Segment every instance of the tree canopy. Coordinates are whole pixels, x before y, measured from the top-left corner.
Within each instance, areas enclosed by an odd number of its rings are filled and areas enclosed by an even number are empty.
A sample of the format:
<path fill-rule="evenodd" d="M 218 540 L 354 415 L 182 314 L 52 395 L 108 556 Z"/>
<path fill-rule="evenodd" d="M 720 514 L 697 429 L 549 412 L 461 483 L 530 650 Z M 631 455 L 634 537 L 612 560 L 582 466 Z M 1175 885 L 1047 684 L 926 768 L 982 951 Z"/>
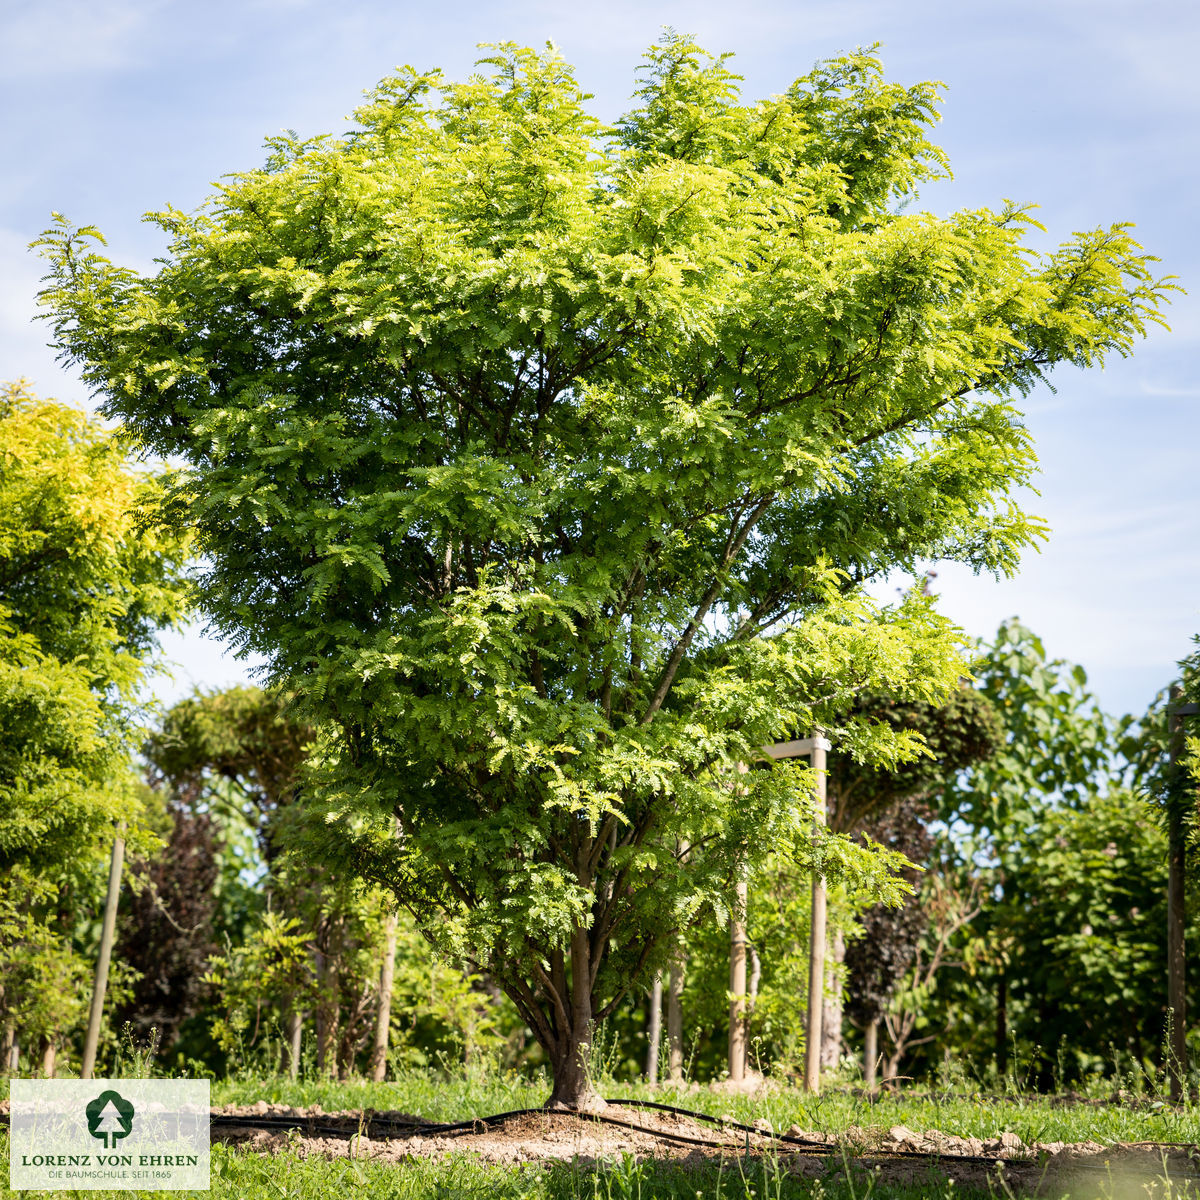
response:
<path fill-rule="evenodd" d="M 0 797 L 0 869 L 16 865 L 61 867 L 92 848 L 134 802 L 129 789 L 133 728 L 129 716 L 159 627 L 179 619 L 184 601 L 182 568 L 187 536 L 141 525 L 139 514 L 156 494 L 156 480 L 129 467 L 126 452 L 98 422 L 79 410 L 33 396 L 22 384 L 0 387 Z"/>
<path fill-rule="evenodd" d="M 1044 531 L 1014 500 L 1036 465 L 1028 435 L 1012 401 L 1062 362 L 1086 367 L 1130 350 L 1166 292 L 1125 225 L 1083 233 L 1049 253 L 1022 244 L 1031 217 L 1013 205 L 940 217 L 905 210 L 920 184 L 948 171 L 932 141 L 936 87 L 889 83 L 869 52 L 824 63 L 771 99 L 742 104 L 728 61 L 670 34 L 644 58 L 633 110 L 610 128 L 589 115 L 571 69 L 556 52 L 495 46 L 465 84 L 406 68 L 377 86 L 345 138 L 272 138 L 265 167 L 229 177 L 200 211 L 154 213 L 170 245 L 151 275 L 112 266 L 95 247 L 96 231 L 60 221 L 41 242 L 52 269 L 45 295 L 60 348 L 149 451 L 182 461 L 165 500 L 168 519 L 194 527 L 207 565 L 200 582 L 215 627 L 259 654 L 320 727 L 323 852 L 388 885 L 440 947 L 488 971 L 514 1001 L 554 1064 L 556 1102 L 588 1099 L 580 1047 L 640 975 L 663 960 L 673 931 L 726 904 L 740 869 L 777 847 L 830 873 L 870 868 L 844 841 L 811 842 L 805 769 L 785 763 L 730 781 L 765 743 L 822 725 L 857 759 L 892 763 L 917 751 L 914 735 L 850 710 L 860 690 L 931 703 L 948 696 L 962 671 L 955 632 L 920 595 L 887 609 L 866 599 L 862 584 L 943 556 L 1003 574 Z"/>

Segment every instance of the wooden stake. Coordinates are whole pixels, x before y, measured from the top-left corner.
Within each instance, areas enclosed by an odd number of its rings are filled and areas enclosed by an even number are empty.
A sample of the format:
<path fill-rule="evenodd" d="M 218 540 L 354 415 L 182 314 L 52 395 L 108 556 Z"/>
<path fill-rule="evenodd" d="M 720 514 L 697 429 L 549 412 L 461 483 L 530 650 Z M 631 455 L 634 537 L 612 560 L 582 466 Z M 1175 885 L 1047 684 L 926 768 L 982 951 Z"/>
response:
<path fill-rule="evenodd" d="M 875 1085 L 878 1054 L 878 1032 L 879 1024 L 878 1020 L 871 1020 L 866 1027 L 864 1037 L 864 1087 L 869 1091 L 874 1089 Z"/>
<path fill-rule="evenodd" d="M 809 979 L 805 1063 L 805 1088 L 810 1092 L 817 1093 L 820 1087 L 820 1060 L 824 987 L 826 932 L 826 891 L 824 878 L 814 870 L 812 882 Z M 818 772 L 814 818 L 815 825 L 824 826 L 826 819 L 826 752 L 827 744 L 820 729 L 814 731 L 812 742 L 811 763 L 813 770 Z"/>
<path fill-rule="evenodd" d="M 682 961 L 677 957 L 670 965 L 667 1002 L 668 1079 L 673 1083 L 680 1083 L 683 1079 L 683 1045 L 681 1000 L 684 980 Z M 679 950 L 676 955 L 681 955 L 683 950 Z"/>
<path fill-rule="evenodd" d="M 108 883 L 99 954 L 95 971 L 92 1000 L 87 1029 L 80 1077 L 87 1080 L 93 1077 L 114 935 L 125 844 L 123 837 L 118 833 L 113 842 Z"/>
<path fill-rule="evenodd" d="M 1186 1074 L 1186 1041 L 1185 946 L 1186 915 L 1185 901 L 1186 833 L 1183 804 L 1179 796 L 1171 796 L 1168 814 L 1167 964 L 1168 968 L 1168 1069 L 1171 1099 L 1177 1102 L 1182 1099 Z M 1196 706 L 1181 704 L 1182 688 L 1177 684 L 1171 688 L 1169 706 L 1169 746 L 1168 787 L 1174 788 L 1183 739 L 1183 719 L 1188 709 L 1195 711 Z"/>
<path fill-rule="evenodd" d="M 740 1083 L 745 1077 L 746 1049 L 745 1007 L 746 1003 L 746 919 L 748 892 L 746 879 L 742 874 L 737 881 L 735 902 L 730 917 L 730 994 L 728 1065 L 729 1080 Z"/>
<path fill-rule="evenodd" d="M 375 1036 L 372 1077 L 375 1082 L 382 1082 L 386 1074 L 395 960 L 397 941 L 397 913 L 389 910 L 385 925 L 385 945 L 380 976 L 380 987 Z"/>
<path fill-rule="evenodd" d="M 647 1083 L 651 1088 L 658 1084 L 659 1063 L 659 1046 L 661 1034 L 661 1016 L 663 989 L 661 972 L 655 975 L 649 1002 L 649 1016 L 647 1032 L 648 1042 L 647 1065 L 646 1073 Z"/>

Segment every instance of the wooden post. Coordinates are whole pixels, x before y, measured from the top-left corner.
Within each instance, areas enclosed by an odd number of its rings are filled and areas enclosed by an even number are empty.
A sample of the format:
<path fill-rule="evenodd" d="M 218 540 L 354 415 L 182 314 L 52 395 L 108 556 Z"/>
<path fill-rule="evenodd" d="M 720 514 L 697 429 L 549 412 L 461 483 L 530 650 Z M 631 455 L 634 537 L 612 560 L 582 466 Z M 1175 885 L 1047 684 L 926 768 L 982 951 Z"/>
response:
<path fill-rule="evenodd" d="M 818 1092 L 820 1087 L 820 1062 L 825 963 L 826 923 L 826 892 L 824 878 L 814 870 L 812 884 L 809 983 L 805 1057 L 805 1088 L 812 1093 Z M 814 809 L 814 823 L 819 827 L 825 825 L 827 789 L 825 769 L 828 744 L 819 729 L 814 731 L 811 765 L 817 776 L 816 803 Z"/>
<path fill-rule="evenodd" d="M 661 1035 L 661 1016 L 663 991 L 661 971 L 655 975 L 649 1001 L 649 1016 L 647 1032 L 648 1044 L 646 1077 L 649 1087 L 657 1087 L 659 1070 L 659 1046 Z"/>
<path fill-rule="evenodd" d="M 878 1020 L 871 1020 L 867 1024 L 864 1034 L 864 1085 L 867 1090 L 873 1090 L 875 1086 L 878 1055 L 878 1032 L 879 1024 Z"/>
<path fill-rule="evenodd" d="M 389 910 L 385 925 L 385 944 L 380 975 L 380 986 L 374 1046 L 372 1077 L 375 1082 L 382 1082 L 386 1074 L 395 959 L 397 943 L 397 913 Z"/>
<path fill-rule="evenodd" d="M 123 837 L 119 834 L 114 838 L 111 856 L 109 877 L 99 953 L 94 977 L 93 994 L 86 1035 L 80 1078 L 89 1079 L 93 1077 L 114 935 L 125 843 Z"/>
<path fill-rule="evenodd" d="M 746 866 L 744 860 L 739 862 L 734 901 L 730 914 L 730 996 L 728 1042 L 728 1077 L 732 1082 L 739 1083 L 744 1080 L 747 1056 L 746 1047 L 746 926 L 748 903 L 748 888 L 745 872 Z M 749 767 L 744 763 L 738 763 L 737 768 L 739 774 L 748 773 Z"/>
<path fill-rule="evenodd" d="M 667 1002 L 668 1079 L 673 1083 L 681 1083 L 683 1079 L 683 1045 L 681 1000 L 684 980 L 682 959 L 678 956 L 683 953 L 680 949 L 670 965 Z"/>
<path fill-rule="evenodd" d="M 1169 802 L 1168 823 L 1167 964 L 1168 968 L 1168 1068 L 1171 1100 L 1182 1100 L 1186 1076 L 1186 1040 L 1185 946 L 1186 914 L 1185 904 L 1186 828 L 1182 798 L 1172 795 Z M 1181 703 L 1182 689 L 1176 684 L 1171 690 L 1168 708 L 1169 745 L 1168 788 L 1176 789 L 1177 764 L 1182 748 L 1185 716 L 1194 715 L 1200 710 L 1198 705 Z"/>
<path fill-rule="evenodd" d="M 746 922 L 748 891 L 746 879 L 743 874 L 737 881 L 734 906 L 730 916 L 730 1004 L 728 1058 L 729 1080 L 740 1083 L 745 1078 L 746 1050 L 745 1008 L 746 1004 Z"/>

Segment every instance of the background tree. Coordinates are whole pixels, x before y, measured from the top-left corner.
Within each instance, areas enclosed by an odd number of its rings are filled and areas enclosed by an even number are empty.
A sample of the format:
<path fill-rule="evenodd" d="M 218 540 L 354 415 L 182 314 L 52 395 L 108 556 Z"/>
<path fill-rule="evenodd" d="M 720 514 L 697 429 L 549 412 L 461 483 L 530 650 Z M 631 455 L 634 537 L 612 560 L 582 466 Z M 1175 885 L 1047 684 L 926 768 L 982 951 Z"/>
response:
<path fill-rule="evenodd" d="M 151 844 L 132 766 L 137 720 L 135 692 L 144 679 L 158 628 L 179 619 L 184 600 L 181 568 L 188 540 L 177 532 L 148 529 L 140 518 L 158 490 L 156 478 L 130 469 L 124 448 L 96 421 L 79 411 L 35 397 L 20 383 L 0 387 L 0 913 L 0 1022 L 8 1046 L 21 1035 L 32 1052 L 41 1041 L 47 1066 L 76 1030 L 92 944 L 75 934 L 88 926 L 103 893 L 105 862 L 118 821 L 135 848 Z"/>
<path fill-rule="evenodd" d="M 997 709 L 985 695 L 963 683 L 940 705 L 904 703 L 885 697 L 865 697 L 856 707 L 871 719 L 904 730 L 916 730 L 925 741 L 926 755 L 886 770 L 859 764 L 850 756 L 831 756 L 828 790 L 830 827 L 848 834 L 867 837 L 902 854 L 918 867 L 939 865 L 933 860 L 934 839 L 928 829 L 946 782 L 991 757 L 1004 740 Z M 924 929 L 923 917 L 929 897 L 921 893 L 919 871 L 909 868 L 904 874 L 914 889 L 899 906 L 874 905 L 864 912 L 846 904 L 842 923 L 833 927 L 830 980 L 823 1023 L 822 1067 L 835 1067 L 841 1059 L 844 993 L 856 997 L 854 1018 L 867 1031 L 881 1019 L 886 1001 L 911 965 Z M 849 953 L 848 978 L 842 979 L 842 963 Z M 855 948 L 847 951 L 846 937 L 853 940 Z"/>
<path fill-rule="evenodd" d="M 212 815 L 172 802 L 165 811 L 164 846 L 146 857 L 131 856 L 127 895 L 122 907 L 115 952 L 118 959 L 138 974 L 129 995 L 113 1013 L 118 1027 L 128 1024 L 143 1045 L 155 1038 L 165 1051 L 172 1046 L 184 1021 L 199 1014 L 206 997 L 203 978 L 217 949 L 218 886 L 221 869 L 221 840 Z"/>
<path fill-rule="evenodd" d="M 888 83 L 869 53 L 824 63 L 773 99 L 742 105 L 727 62 L 672 34 L 646 56 L 634 111 L 608 130 L 589 116 L 569 67 L 556 55 L 500 46 L 463 85 L 405 70 L 378 86 L 345 139 L 273 139 L 265 168 L 233 177 L 201 212 L 157 214 L 171 247 L 152 276 L 113 267 L 90 245 L 95 232 L 61 223 L 43 241 L 53 275 L 45 294 L 61 349 L 149 449 L 182 462 L 165 511 L 196 530 L 208 568 L 200 582 L 215 627 L 262 655 L 321 730 L 322 854 L 388 886 L 441 948 L 498 981 L 542 1044 L 555 1073 L 553 1103 L 591 1102 L 581 1047 L 644 975 L 662 967 L 677 930 L 728 904 L 735 873 L 775 851 L 834 875 L 867 873 L 867 861 L 835 837 L 813 849 L 804 769 L 780 764 L 733 797 L 725 771 L 770 742 L 821 723 L 861 760 L 892 762 L 915 749 L 913 735 L 843 713 L 862 689 L 937 703 L 961 674 L 953 633 L 920 598 L 879 610 L 856 589 L 896 567 L 946 557 L 1004 573 L 1042 530 L 1011 499 L 1035 466 L 1020 414 L 1007 402 L 1063 361 L 1084 367 L 1130 349 L 1165 297 L 1126 227 L 1094 230 L 1044 254 L 1022 246 L 1025 212 L 974 210 L 943 219 L 903 211 L 921 182 L 945 174 L 945 157 L 928 139 L 936 90 Z"/>

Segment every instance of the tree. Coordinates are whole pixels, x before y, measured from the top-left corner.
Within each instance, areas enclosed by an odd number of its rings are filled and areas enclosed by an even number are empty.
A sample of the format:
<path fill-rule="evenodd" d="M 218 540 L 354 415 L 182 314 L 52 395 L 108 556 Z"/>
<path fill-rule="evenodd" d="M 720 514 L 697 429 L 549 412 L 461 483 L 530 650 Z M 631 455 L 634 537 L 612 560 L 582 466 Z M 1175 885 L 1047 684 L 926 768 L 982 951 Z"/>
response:
<path fill-rule="evenodd" d="M 935 703 L 961 673 L 954 632 L 920 596 L 882 610 L 859 589 L 894 568 L 946 557 L 1003 574 L 1043 532 L 1013 501 L 1036 461 L 1012 396 L 1036 385 L 1055 364 L 1090 365 L 1129 351 L 1166 296 L 1125 225 L 1094 231 L 1043 254 L 1021 245 L 1029 214 L 1011 206 L 942 218 L 902 212 L 921 182 L 945 174 L 945 155 L 928 140 L 937 91 L 888 83 L 869 52 L 823 63 L 774 99 L 742 105 L 727 61 L 674 34 L 647 53 L 634 110 L 610 129 L 587 114 L 571 70 L 556 53 L 497 46 L 465 84 L 406 69 L 380 83 L 345 139 L 273 138 L 265 167 L 230 178 L 200 212 L 155 214 L 171 245 L 155 273 L 143 277 L 103 259 L 91 230 L 60 221 L 41 241 L 52 272 L 44 294 L 60 349 L 149 450 L 182 462 L 164 506 L 169 521 L 194 526 L 207 567 L 199 581 L 213 625 L 267 661 L 321 729 L 319 852 L 387 885 L 439 947 L 499 982 L 545 1049 L 554 1071 L 553 1104 L 592 1103 L 582 1048 L 631 986 L 664 965 L 674 931 L 730 903 L 736 874 L 776 849 L 829 874 L 867 872 L 867 856 L 834 837 L 814 844 L 805 768 L 781 764 L 732 789 L 730 771 L 769 743 L 821 724 L 860 760 L 892 762 L 916 751 L 916 736 L 843 714 L 861 689 Z"/>
<path fill-rule="evenodd" d="M 904 872 L 913 889 L 899 906 L 876 905 L 847 915 L 858 927 L 847 931 L 856 939 L 847 949 L 844 931 L 835 927 L 831 965 L 837 973 L 843 960 L 847 962 L 854 1017 L 872 1038 L 888 999 L 913 962 L 930 907 L 928 889 L 920 886 L 917 868 L 929 865 L 935 843 L 928 828 L 935 806 L 949 783 L 994 754 L 1004 739 L 996 706 L 981 692 L 963 684 L 941 705 L 902 703 L 888 697 L 864 697 L 857 706 L 875 721 L 921 733 L 928 754 L 886 770 L 861 765 L 847 757 L 835 758 L 829 773 L 830 826 L 843 833 L 863 835 L 902 854 L 916 866 Z M 841 1059 L 843 980 L 835 977 L 827 995 L 823 1029 L 822 1064 L 832 1068 Z"/>
<path fill-rule="evenodd" d="M 164 1048 L 170 1048 L 183 1022 L 200 1011 L 205 989 L 202 980 L 210 957 L 218 951 L 214 936 L 221 847 L 212 815 L 191 810 L 178 803 L 168 803 L 165 845 L 159 852 L 132 862 L 131 892 L 120 921 L 116 946 L 118 959 L 139 974 L 130 995 L 115 1013 L 118 1025 L 129 1024 L 144 1041 L 155 1037 Z"/>
<path fill-rule="evenodd" d="M 123 822 L 135 849 L 151 845 L 131 761 L 136 741 L 136 690 L 144 679 L 158 626 L 175 622 L 184 606 L 185 535 L 144 525 L 140 516 L 158 491 L 155 477 L 130 468 L 125 449 L 100 423 L 79 411 L 32 395 L 23 383 L 0 386 L 0 966 L 0 1020 L 9 1043 L 14 1029 L 44 1041 L 47 1068 L 81 1013 L 81 991 L 89 971 L 73 938 L 81 917 L 94 911 L 115 824 Z"/>

